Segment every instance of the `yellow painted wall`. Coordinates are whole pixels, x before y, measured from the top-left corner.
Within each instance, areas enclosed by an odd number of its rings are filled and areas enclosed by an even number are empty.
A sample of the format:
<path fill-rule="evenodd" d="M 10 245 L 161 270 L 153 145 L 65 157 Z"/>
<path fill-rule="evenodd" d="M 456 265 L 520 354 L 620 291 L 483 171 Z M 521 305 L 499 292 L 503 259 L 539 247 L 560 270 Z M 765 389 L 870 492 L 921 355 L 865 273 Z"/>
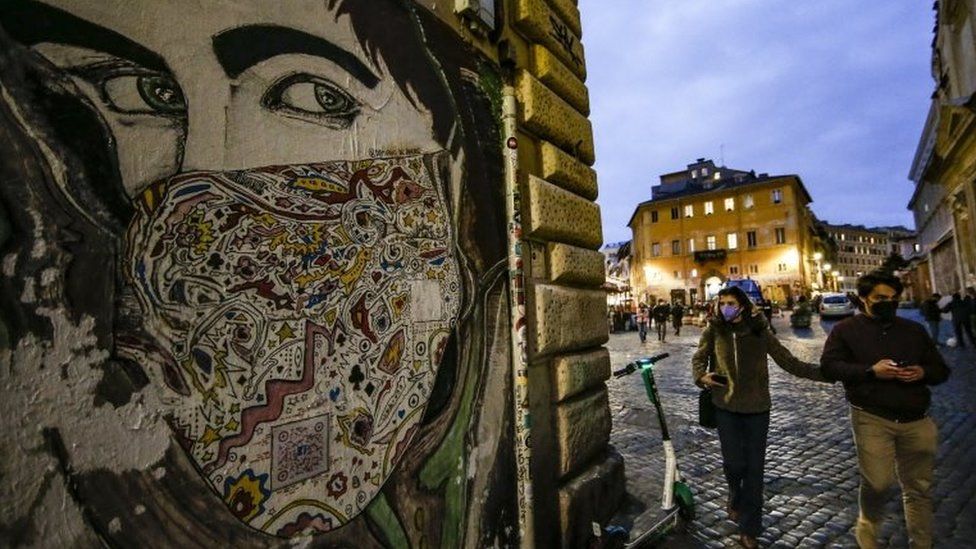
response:
<path fill-rule="evenodd" d="M 764 285 L 773 299 L 784 299 L 786 295 L 772 286 L 798 281 L 805 287 L 812 282 L 808 260 L 813 252 L 813 241 L 811 216 L 798 180 L 792 177 L 782 177 L 735 189 L 724 189 L 648 204 L 640 207 L 631 225 L 633 233 L 632 285 L 637 296 L 646 293 L 659 297 L 668 296 L 672 289 L 698 289 L 699 299 L 703 294 L 702 280 L 717 274 L 721 279 L 750 277 Z M 727 258 L 722 262 L 696 263 L 689 249 L 688 239 L 695 239 L 695 251 L 707 250 L 707 235 L 716 236 L 716 249 L 727 249 Z M 785 244 L 776 244 L 775 228 L 784 228 Z M 756 248 L 748 247 L 747 231 L 756 231 Z M 737 249 L 729 249 L 727 233 L 737 234 Z M 778 205 L 772 201 L 773 189 L 782 189 L 782 200 Z M 680 240 L 680 254 L 672 254 L 672 240 Z M 726 211 L 725 198 L 734 198 L 734 210 Z M 705 215 L 705 202 L 713 203 L 714 214 Z M 654 257 L 652 247 L 655 242 L 660 243 L 660 256 Z M 693 207 L 693 218 L 684 216 L 687 204 Z M 745 208 L 745 198 L 751 194 L 754 206 Z M 671 207 L 678 207 L 679 218 L 672 220 Z M 652 222 L 653 210 L 658 212 L 658 222 Z M 787 264 L 787 271 L 779 271 L 779 263 Z M 739 267 L 736 275 L 729 270 L 732 266 Z M 691 277 L 693 268 L 697 270 L 696 277 Z M 755 266 L 757 272 L 750 272 L 750 266 Z"/>

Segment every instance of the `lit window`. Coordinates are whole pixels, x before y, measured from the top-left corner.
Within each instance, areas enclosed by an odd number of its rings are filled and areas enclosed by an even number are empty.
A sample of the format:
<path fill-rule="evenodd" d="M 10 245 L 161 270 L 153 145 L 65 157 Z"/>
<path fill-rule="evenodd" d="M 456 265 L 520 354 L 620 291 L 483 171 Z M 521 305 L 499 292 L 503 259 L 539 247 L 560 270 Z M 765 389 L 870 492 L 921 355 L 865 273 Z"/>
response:
<path fill-rule="evenodd" d="M 698 177 L 698 173 L 697 168 L 696 170 L 692 170 L 691 174 L 693 179 Z"/>
<path fill-rule="evenodd" d="M 684 206 L 684 214 L 686 218 L 692 218 L 694 214 L 693 209 L 693 205 L 689 204 Z"/>
<path fill-rule="evenodd" d="M 782 202 L 782 190 L 780 189 L 774 189 L 772 192 L 772 201 L 773 203 L 778 204 Z"/>
<path fill-rule="evenodd" d="M 689 238 L 688 241 L 688 253 L 693 253 L 695 250 L 695 242 L 694 238 Z"/>
<path fill-rule="evenodd" d="M 704 211 L 705 215 L 710 215 L 714 213 L 714 205 L 713 201 L 706 201 L 704 204 Z"/>
<path fill-rule="evenodd" d="M 748 194 L 743 197 L 743 207 L 748 209 L 754 207 L 754 199 L 752 194 Z"/>
<path fill-rule="evenodd" d="M 730 249 L 737 249 L 737 233 L 727 233 L 727 247 Z"/>
<path fill-rule="evenodd" d="M 726 198 L 724 201 L 725 211 L 730 212 L 734 210 L 734 198 Z"/>
<path fill-rule="evenodd" d="M 709 250 L 715 250 L 716 248 L 716 237 L 713 235 L 707 235 L 706 238 L 706 248 Z"/>
<path fill-rule="evenodd" d="M 696 278 L 698 276 L 698 272 L 697 269 L 692 269 L 690 274 L 692 278 Z"/>
<path fill-rule="evenodd" d="M 715 172 L 713 177 L 716 181 L 721 179 L 721 172 Z"/>
<path fill-rule="evenodd" d="M 708 174 L 708 169 L 707 167 L 703 167 L 701 170 L 702 177 L 703 176 L 707 176 Z"/>

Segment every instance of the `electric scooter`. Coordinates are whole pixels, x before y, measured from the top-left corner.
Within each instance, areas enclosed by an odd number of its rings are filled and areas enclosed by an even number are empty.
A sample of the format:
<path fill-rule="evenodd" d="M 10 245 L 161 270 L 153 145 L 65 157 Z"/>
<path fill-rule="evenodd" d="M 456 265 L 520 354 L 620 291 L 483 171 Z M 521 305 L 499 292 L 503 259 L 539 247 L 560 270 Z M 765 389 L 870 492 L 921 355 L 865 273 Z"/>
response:
<path fill-rule="evenodd" d="M 692 491 L 683 480 L 679 471 L 675 452 L 666 422 L 653 374 L 653 364 L 668 357 L 669 352 L 650 357 L 637 359 L 621 369 L 612 373 L 615 378 L 622 378 L 639 370 L 650 402 L 654 405 L 660 425 L 665 458 L 665 467 L 663 489 L 661 501 L 660 514 L 652 526 L 641 532 L 635 538 L 626 541 L 621 539 L 631 534 L 619 526 L 609 526 L 603 534 L 612 540 L 607 546 L 630 547 L 642 547 L 662 540 L 679 525 L 681 520 L 690 521 L 696 516 Z"/>

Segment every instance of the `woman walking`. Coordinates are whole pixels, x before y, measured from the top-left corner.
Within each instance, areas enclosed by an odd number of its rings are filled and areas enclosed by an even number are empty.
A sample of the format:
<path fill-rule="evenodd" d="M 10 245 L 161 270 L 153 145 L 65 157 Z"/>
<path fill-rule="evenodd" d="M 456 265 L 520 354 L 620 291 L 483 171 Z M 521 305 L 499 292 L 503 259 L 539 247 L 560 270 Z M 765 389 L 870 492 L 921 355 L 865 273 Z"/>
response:
<path fill-rule="evenodd" d="M 775 338 L 763 314 L 755 310 L 748 297 L 739 287 L 721 289 L 718 295 L 718 309 L 706 326 L 692 361 L 694 382 L 701 387 L 710 387 L 715 408 L 723 460 L 723 468 L 729 490 L 727 509 L 730 519 L 738 523 L 741 543 L 748 548 L 758 547 L 757 538 L 762 530 L 763 480 L 765 454 L 771 407 L 767 355 L 786 371 L 796 376 L 818 381 L 826 381 L 817 365 L 799 360 Z M 708 372 L 710 358 L 713 362 L 714 371 Z"/>

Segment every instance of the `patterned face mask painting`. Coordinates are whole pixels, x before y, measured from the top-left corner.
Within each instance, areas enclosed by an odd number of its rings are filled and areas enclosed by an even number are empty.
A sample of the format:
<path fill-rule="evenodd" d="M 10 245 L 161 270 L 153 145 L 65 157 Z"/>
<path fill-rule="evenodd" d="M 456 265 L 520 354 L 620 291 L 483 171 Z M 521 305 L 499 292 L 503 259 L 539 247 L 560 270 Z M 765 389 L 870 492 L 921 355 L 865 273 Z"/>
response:
<path fill-rule="evenodd" d="M 348 522 L 373 499 L 406 450 L 422 416 L 449 334 L 457 322 L 461 298 L 460 279 L 447 200 L 437 164 L 442 154 L 263 168 L 229 172 L 196 172 L 177 175 L 144 191 L 129 233 L 128 269 L 143 309 L 145 330 L 153 342 L 131 352 L 153 362 L 150 369 L 165 389 L 170 424 L 178 441 L 234 515 L 252 527 L 284 537 L 311 530 L 326 531 Z"/>

